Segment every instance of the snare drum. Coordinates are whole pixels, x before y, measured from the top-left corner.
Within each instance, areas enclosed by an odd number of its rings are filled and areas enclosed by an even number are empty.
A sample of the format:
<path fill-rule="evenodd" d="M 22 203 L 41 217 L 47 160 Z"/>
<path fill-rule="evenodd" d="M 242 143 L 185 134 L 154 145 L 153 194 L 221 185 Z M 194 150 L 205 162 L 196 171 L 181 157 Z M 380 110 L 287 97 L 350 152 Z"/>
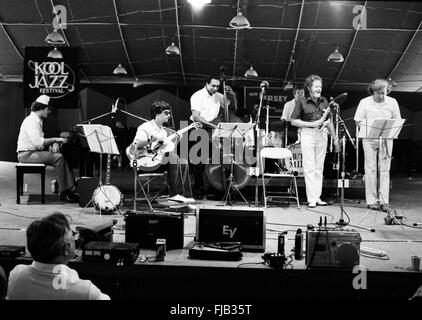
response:
<path fill-rule="evenodd" d="M 299 143 L 295 143 L 297 144 L 292 144 L 286 147 L 292 152 L 293 157 L 292 164 L 292 170 L 298 172 L 298 176 L 302 177 L 304 176 L 303 163 L 303 157 L 301 149 L 301 144 Z"/>

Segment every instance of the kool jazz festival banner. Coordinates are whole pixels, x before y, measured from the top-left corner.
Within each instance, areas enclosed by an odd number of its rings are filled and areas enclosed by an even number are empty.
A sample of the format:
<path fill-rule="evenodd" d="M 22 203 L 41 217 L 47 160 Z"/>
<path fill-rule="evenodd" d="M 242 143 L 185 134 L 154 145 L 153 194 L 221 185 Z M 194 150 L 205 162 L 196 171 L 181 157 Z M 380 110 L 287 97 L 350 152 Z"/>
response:
<path fill-rule="evenodd" d="M 41 94 L 45 94 L 51 97 L 50 105 L 56 108 L 74 108 L 78 107 L 78 97 L 79 71 L 75 64 L 77 62 L 78 48 L 61 47 L 57 49 L 63 54 L 63 59 L 54 59 L 46 57 L 53 47 L 25 47 L 24 70 L 24 106 L 29 107 L 34 100 Z"/>

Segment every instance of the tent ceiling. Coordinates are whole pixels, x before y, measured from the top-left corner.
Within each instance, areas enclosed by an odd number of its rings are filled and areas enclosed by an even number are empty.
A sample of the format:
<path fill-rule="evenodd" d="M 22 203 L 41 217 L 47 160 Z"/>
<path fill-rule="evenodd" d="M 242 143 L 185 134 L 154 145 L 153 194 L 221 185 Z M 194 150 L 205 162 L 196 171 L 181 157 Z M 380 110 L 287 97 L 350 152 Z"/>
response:
<path fill-rule="evenodd" d="M 82 80 L 88 82 L 132 82 L 136 76 L 146 83 L 162 83 L 195 84 L 209 74 L 218 74 L 221 66 L 225 67 L 225 77 L 239 85 L 254 85 L 263 80 L 270 81 L 271 85 L 282 86 L 290 81 L 300 84 L 311 73 L 320 75 L 328 87 L 338 90 L 355 90 L 362 89 L 375 78 L 392 78 L 397 84 L 395 91 L 422 92 L 422 3 L 415 1 L 362 1 L 226 0 L 214 0 L 199 11 L 193 10 L 187 0 L 1 0 L 0 5 L 0 72 L 3 76 L 2 81 L 16 81 L 22 78 L 24 48 L 28 46 L 45 46 L 44 39 L 52 30 L 53 6 L 64 5 L 67 15 L 66 27 L 62 31 L 69 46 L 80 48 L 79 65 L 82 70 Z M 246 30 L 234 30 L 229 27 L 229 22 L 239 9 L 251 24 L 251 28 Z M 358 5 L 365 6 L 368 28 L 356 30 L 352 25 L 357 13 L 352 10 Z M 337 46 L 346 60 L 342 63 L 327 62 L 327 57 Z M 165 49 L 174 40 L 181 50 L 181 56 L 165 55 Z M 127 77 L 113 77 L 112 70 L 120 63 L 128 70 Z M 245 79 L 243 74 L 252 65 L 260 77 L 255 80 Z"/>

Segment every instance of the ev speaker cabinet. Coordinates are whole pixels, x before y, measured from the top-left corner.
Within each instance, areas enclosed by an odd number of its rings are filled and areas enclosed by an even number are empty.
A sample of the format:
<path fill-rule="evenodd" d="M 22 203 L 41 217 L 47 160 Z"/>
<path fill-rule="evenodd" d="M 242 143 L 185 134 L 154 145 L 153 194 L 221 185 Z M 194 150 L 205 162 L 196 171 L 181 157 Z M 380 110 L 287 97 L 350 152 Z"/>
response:
<path fill-rule="evenodd" d="M 199 242 L 240 242 L 242 251 L 265 251 L 266 232 L 266 228 L 264 212 L 264 208 L 251 208 L 247 207 L 243 208 L 227 207 L 197 207 L 197 221 L 196 236 L 195 240 Z"/>

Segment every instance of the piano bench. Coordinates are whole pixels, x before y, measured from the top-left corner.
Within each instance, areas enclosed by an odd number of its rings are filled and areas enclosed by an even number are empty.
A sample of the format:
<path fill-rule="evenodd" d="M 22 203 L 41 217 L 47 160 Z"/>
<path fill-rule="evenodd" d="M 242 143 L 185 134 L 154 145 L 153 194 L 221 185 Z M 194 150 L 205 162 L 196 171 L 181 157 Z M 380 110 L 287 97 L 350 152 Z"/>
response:
<path fill-rule="evenodd" d="M 18 163 L 16 166 L 16 190 L 17 198 L 16 203 L 20 205 L 20 196 L 23 195 L 24 178 L 24 174 L 29 173 L 29 174 L 38 173 L 41 175 L 41 203 L 44 204 L 45 202 L 45 177 L 46 165 L 38 163 Z"/>

